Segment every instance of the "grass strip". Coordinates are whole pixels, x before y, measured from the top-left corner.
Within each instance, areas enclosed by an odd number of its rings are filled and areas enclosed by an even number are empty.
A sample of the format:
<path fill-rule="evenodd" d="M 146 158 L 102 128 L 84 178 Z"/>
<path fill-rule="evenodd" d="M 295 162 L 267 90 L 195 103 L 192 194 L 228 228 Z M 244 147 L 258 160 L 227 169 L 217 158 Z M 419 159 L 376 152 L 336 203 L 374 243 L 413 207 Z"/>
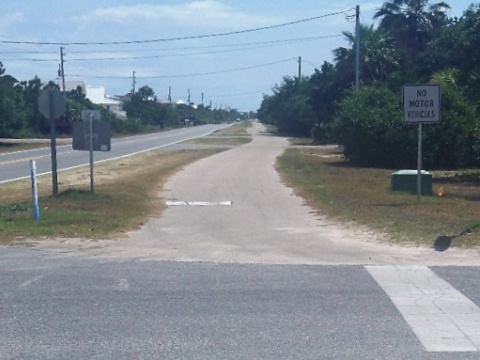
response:
<path fill-rule="evenodd" d="M 218 130 L 213 133 L 213 135 L 220 136 L 250 136 L 250 135 L 247 130 L 248 128 L 252 127 L 252 122 L 250 121 L 246 121 L 248 122 L 243 122 L 235 124 L 225 128 Z"/>
<path fill-rule="evenodd" d="M 290 148 L 277 160 L 277 166 L 286 184 L 290 186 L 315 209 L 342 221 L 352 221 L 390 235 L 391 241 L 435 247 L 440 243 L 448 242 L 448 246 L 469 247 L 480 246 L 480 184 L 474 179 L 478 179 L 478 171 L 454 172 L 433 172 L 434 193 L 438 187 L 444 187 L 445 196 L 423 196 L 419 204 L 413 194 L 390 191 L 392 169 L 357 168 L 344 160 L 338 148 L 330 147 L 309 147 L 307 148 Z"/>
<path fill-rule="evenodd" d="M 63 238 L 76 237 L 94 239 L 105 239 L 117 237 L 141 226 L 148 218 L 160 213 L 164 206 L 158 194 L 168 177 L 182 169 L 187 164 L 221 151 L 220 149 L 173 151 L 155 151 L 96 165 L 95 170 L 95 193 L 90 193 L 89 168 L 85 167 L 59 173 L 59 196 L 55 197 L 51 196 L 51 178 L 47 176 L 40 177 L 38 181 L 39 187 L 40 221 L 34 221 L 33 216 L 30 184 L 27 180 L 0 185 L 0 243 L 7 244 L 18 241 L 48 237 Z"/>
<path fill-rule="evenodd" d="M 252 122 L 242 122 L 216 131 L 209 136 L 188 140 L 182 143 L 185 144 L 210 145 L 217 146 L 237 146 L 241 145 L 246 144 L 252 141 L 251 135 L 247 131 L 248 128 L 252 126 Z"/>

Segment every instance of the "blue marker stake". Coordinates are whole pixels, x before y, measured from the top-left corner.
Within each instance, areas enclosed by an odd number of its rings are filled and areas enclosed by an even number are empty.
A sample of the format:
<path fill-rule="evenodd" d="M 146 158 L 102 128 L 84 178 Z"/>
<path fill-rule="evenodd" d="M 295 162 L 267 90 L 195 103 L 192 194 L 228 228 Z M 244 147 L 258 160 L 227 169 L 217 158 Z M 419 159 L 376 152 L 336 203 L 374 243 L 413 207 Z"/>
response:
<path fill-rule="evenodd" d="M 30 160 L 30 169 L 31 175 L 32 189 L 33 203 L 34 217 L 36 221 L 40 220 L 40 216 L 38 200 L 37 180 L 36 177 L 36 164 L 35 160 Z"/>

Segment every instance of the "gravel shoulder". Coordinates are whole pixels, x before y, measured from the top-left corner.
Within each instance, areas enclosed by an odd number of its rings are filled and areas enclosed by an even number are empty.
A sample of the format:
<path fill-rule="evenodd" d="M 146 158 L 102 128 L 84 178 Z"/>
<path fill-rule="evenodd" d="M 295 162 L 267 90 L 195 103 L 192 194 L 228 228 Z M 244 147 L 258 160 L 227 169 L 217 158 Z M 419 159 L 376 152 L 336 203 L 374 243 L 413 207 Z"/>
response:
<path fill-rule="evenodd" d="M 74 254 L 118 258 L 133 258 L 154 260 L 199 261 L 225 263 L 303 264 L 353 265 L 376 264 L 459 265 L 479 266 L 480 250 L 449 249 L 445 252 L 438 252 L 431 248 L 407 247 L 388 244 L 387 237 L 358 226 L 333 222 L 311 208 L 289 188 L 282 184 L 274 166 L 276 159 L 288 145 L 287 139 L 273 136 L 265 132 L 261 124 L 255 123 L 249 130 L 253 138 L 252 142 L 209 157 L 190 165 L 170 179 L 158 197 L 158 201 L 172 203 L 159 218 L 150 219 L 140 230 L 130 233 L 127 238 L 95 242 L 79 239 L 44 240 L 34 243 L 34 247 Z"/>

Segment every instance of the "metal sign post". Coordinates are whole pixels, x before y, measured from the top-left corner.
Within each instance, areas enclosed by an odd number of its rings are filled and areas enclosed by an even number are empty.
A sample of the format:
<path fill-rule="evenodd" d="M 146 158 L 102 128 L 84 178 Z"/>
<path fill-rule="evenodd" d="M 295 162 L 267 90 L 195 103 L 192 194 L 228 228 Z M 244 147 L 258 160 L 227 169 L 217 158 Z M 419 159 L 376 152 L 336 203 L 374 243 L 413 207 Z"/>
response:
<path fill-rule="evenodd" d="M 90 162 L 90 184 L 91 192 L 94 193 L 94 159 L 93 155 L 94 147 L 95 136 L 93 130 L 93 120 L 100 120 L 101 116 L 100 112 L 97 110 L 83 110 L 81 113 L 81 118 L 88 121 L 88 146 Z"/>
<path fill-rule="evenodd" d="M 90 137 L 89 145 L 90 165 L 90 184 L 91 192 L 94 193 L 94 169 L 93 148 L 93 115 L 91 114 L 89 118 L 89 139 Z"/>
<path fill-rule="evenodd" d="M 44 89 L 38 97 L 38 108 L 40 113 L 46 118 L 50 120 L 51 151 L 52 173 L 52 180 L 53 194 L 54 196 L 58 195 L 57 167 L 56 150 L 56 138 L 55 119 L 56 119 L 63 115 L 66 109 L 66 104 L 65 99 L 61 93 L 56 89 Z"/>
<path fill-rule="evenodd" d="M 81 113 L 81 119 L 84 121 L 75 121 L 73 124 L 73 133 L 72 146 L 73 150 L 89 151 L 90 159 L 90 182 L 91 192 L 94 193 L 94 166 L 93 151 L 111 151 L 111 128 L 109 123 L 100 121 L 101 117 L 100 111 L 96 110 L 83 110 Z"/>
<path fill-rule="evenodd" d="M 403 90 L 403 121 L 407 124 L 418 124 L 418 146 L 417 169 L 417 202 L 420 202 L 421 197 L 422 183 L 421 174 L 422 176 L 422 148 L 423 124 L 434 124 L 440 122 L 440 86 L 432 84 L 424 84 L 420 85 L 404 85 Z"/>
<path fill-rule="evenodd" d="M 51 153 L 52 175 L 52 191 L 54 196 L 58 196 L 58 184 L 57 169 L 56 146 L 56 129 L 55 124 L 54 103 L 55 99 L 54 98 L 54 94 L 52 90 L 48 90 L 49 112 L 50 125 L 51 149 Z"/>
<path fill-rule="evenodd" d="M 420 202 L 421 197 L 422 181 L 421 177 L 422 163 L 422 132 L 423 128 L 421 122 L 418 126 L 418 145 L 417 166 L 417 202 Z"/>

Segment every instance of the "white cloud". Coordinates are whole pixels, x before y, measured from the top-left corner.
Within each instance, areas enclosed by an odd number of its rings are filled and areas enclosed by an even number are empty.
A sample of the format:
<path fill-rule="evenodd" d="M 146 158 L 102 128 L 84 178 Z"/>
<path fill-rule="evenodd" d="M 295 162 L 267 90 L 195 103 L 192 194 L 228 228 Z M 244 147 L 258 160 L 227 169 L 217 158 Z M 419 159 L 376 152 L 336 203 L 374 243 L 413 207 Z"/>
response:
<path fill-rule="evenodd" d="M 16 23 L 19 22 L 23 21 L 25 18 L 24 14 L 19 12 L 8 14 L 7 14 L 0 18 L 0 32 L 4 32 L 7 28 Z"/>
<path fill-rule="evenodd" d="M 83 25 L 89 23 L 108 22 L 129 25 L 139 23 L 155 24 L 161 21 L 178 25 L 196 27 L 230 27 L 228 28 L 237 27 L 260 26 L 272 23 L 272 19 L 255 15 L 240 12 L 216 0 L 199 0 L 177 5 L 164 5 L 144 4 L 129 6 L 121 6 L 106 8 L 100 8 L 81 16 L 76 16 L 72 20 Z"/>

